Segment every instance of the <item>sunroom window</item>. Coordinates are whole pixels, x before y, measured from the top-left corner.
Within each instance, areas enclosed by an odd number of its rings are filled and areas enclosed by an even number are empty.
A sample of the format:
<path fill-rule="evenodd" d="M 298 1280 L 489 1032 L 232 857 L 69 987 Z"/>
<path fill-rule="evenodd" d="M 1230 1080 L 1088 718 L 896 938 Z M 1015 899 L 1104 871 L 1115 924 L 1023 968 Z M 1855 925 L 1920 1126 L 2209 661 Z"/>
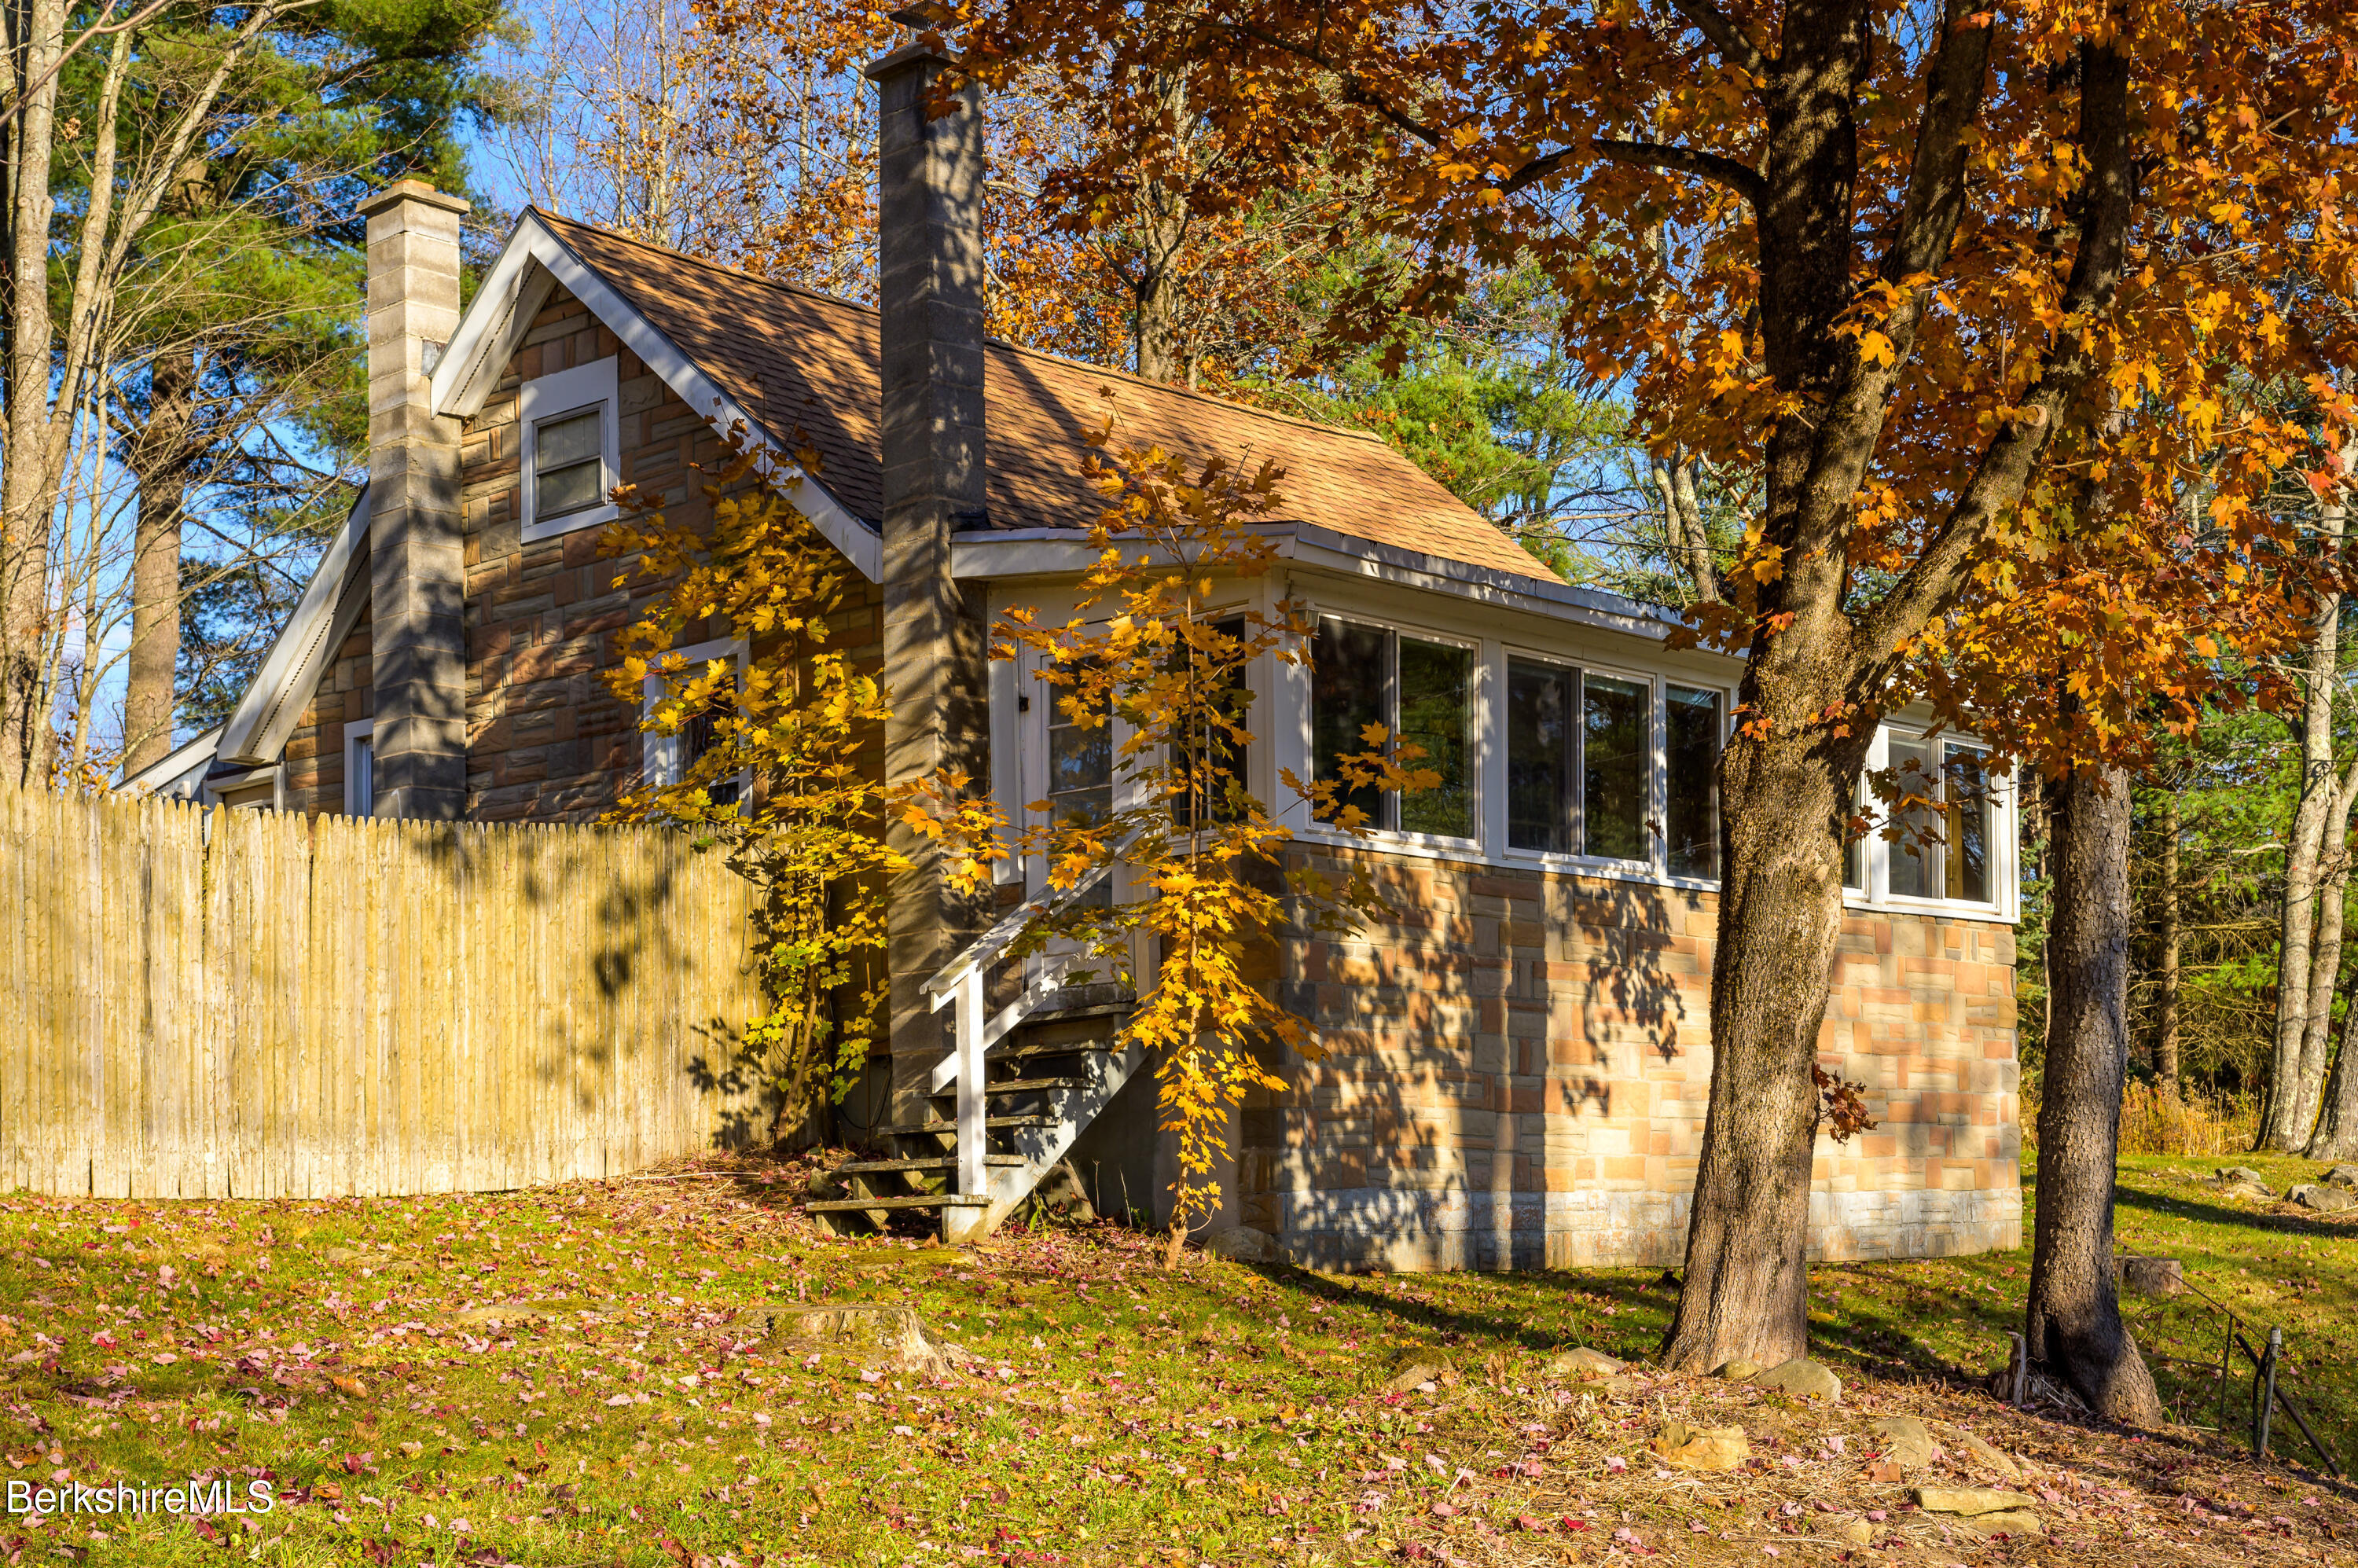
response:
<path fill-rule="evenodd" d="M 1582 672 L 1581 774 L 1583 852 L 1589 857 L 1650 862 L 1652 858 L 1646 832 L 1650 790 L 1650 687 L 1645 681 Z"/>
<path fill-rule="evenodd" d="M 1509 658 L 1505 696 L 1509 849 L 1569 854 L 1577 849 L 1577 732 L 1572 718 L 1580 679 L 1576 669 L 1532 659 Z"/>
<path fill-rule="evenodd" d="M 1666 867 L 1671 875 L 1713 879 L 1718 876 L 1719 824 L 1716 788 L 1716 765 L 1724 734 L 1723 700 L 1720 691 L 1671 685 L 1665 687 Z"/>
<path fill-rule="evenodd" d="M 1379 724 L 1402 742 L 1422 747 L 1424 755 L 1409 765 L 1440 774 L 1438 786 L 1403 795 L 1364 788 L 1342 792 L 1340 803 L 1358 806 L 1372 826 L 1423 835 L 1464 838 L 1475 837 L 1471 759 L 1473 649 L 1325 616 L 1319 622 L 1314 643 L 1312 739 L 1315 776 L 1325 781 L 1339 778 L 1336 758 L 1367 751 L 1365 727 Z"/>
<path fill-rule="evenodd" d="M 1887 744 L 1896 789 L 1909 802 L 1898 815 L 1898 836 L 1889 843 L 1887 889 L 1892 895 L 1983 903 L 1994 902 L 1990 867 L 1990 804 L 1985 750 L 1977 746 L 1935 740 L 1893 737 Z"/>

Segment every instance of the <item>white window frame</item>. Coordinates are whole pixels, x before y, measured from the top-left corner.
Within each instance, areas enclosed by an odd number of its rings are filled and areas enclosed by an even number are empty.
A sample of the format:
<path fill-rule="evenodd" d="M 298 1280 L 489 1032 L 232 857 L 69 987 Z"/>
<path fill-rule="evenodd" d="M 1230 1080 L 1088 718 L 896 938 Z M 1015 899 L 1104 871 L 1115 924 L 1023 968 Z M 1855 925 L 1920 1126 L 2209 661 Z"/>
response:
<path fill-rule="evenodd" d="M 1471 833 L 1464 837 L 1415 832 L 1402 828 L 1369 827 L 1362 838 L 1314 816 L 1308 818 L 1306 835 L 1326 843 L 1404 848 L 1461 856 L 1469 849 L 1487 858 L 1491 839 L 1487 791 L 1487 757 L 1492 740 L 1493 718 L 1489 697 L 1490 664 L 1484 638 L 1430 627 L 1381 611 L 1320 603 L 1306 608 L 1314 642 L 1317 622 L 1331 617 L 1391 633 L 1395 639 L 1394 697 L 1397 705 L 1397 640 L 1403 636 L 1470 652 L 1466 785 L 1472 809 Z M 1306 764 L 1301 777 L 1314 781 L 1321 760 L 1315 754 L 1315 671 L 1306 663 L 1302 669 L 1301 747 Z M 1398 740 L 1398 711 L 1394 711 L 1393 737 Z"/>
<path fill-rule="evenodd" d="M 668 690 L 665 676 L 660 669 L 652 667 L 643 682 L 641 712 L 642 778 L 649 787 L 667 787 L 679 782 L 684 768 L 680 750 L 681 735 L 651 733 L 643 727 Z M 682 666 L 727 657 L 735 660 L 741 691 L 749 664 L 749 645 L 743 638 L 723 638 L 670 650 L 651 663 L 660 665 L 676 654 Z M 740 774 L 741 802 L 751 780 Z"/>
<path fill-rule="evenodd" d="M 521 459 L 522 539 L 528 543 L 600 525 L 616 518 L 620 510 L 611 500 L 548 520 L 539 517 L 536 487 L 536 443 L 538 427 L 547 421 L 598 407 L 602 415 L 600 425 L 601 496 L 619 485 L 619 355 L 611 356 L 524 382 L 518 395 L 519 450 Z"/>
<path fill-rule="evenodd" d="M 1661 674 L 1585 658 L 1576 654 L 1543 650 L 1502 639 L 1498 662 L 1501 681 L 1509 660 L 1547 664 L 1582 677 L 1574 688 L 1577 701 L 1589 674 L 1639 683 L 1648 687 L 1648 778 L 1643 818 L 1650 841 L 1650 856 L 1644 860 L 1513 848 L 1508 843 L 1509 823 L 1502 805 L 1494 837 L 1502 859 L 1585 874 L 1601 871 L 1642 876 L 1646 879 L 1684 887 L 1716 888 L 1717 880 L 1671 876 L 1666 872 L 1666 731 Z M 1581 840 L 1585 843 L 1588 805 L 1583 778 L 1575 778 Z M 1679 677 L 1678 684 L 1696 689 L 1723 690 L 1716 683 Z M 1491 737 L 1504 770 L 1506 737 L 1502 730 Z M 1579 754 L 1585 769 L 1585 733 Z M 1582 724 L 1582 715 L 1575 711 L 1572 721 Z"/>
<path fill-rule="evenodd" d="M 348 722 L 343 727 L 343 779 L 344 814 L 354 816 L 371 816 L 373 813 L 375 762 L 373 741 L 374 721 L 373 718 Z M 370 788 L 368 800 L 359 799 L 356 786 L 359 782 L 359 758 L 364 751 L 368 754 Z"/>
<path fill-rule="evenodd" d="M 1721 756 L 1735 734 L 1736 693 L 1734 684 L 1664 672 L 1656 672 L 1655 721 L 1657 736 L 1656 830 L 1655 837 L 1657 862 L 1664 881 L 1677 887 L 1716 890 L 1723 884 L 1724 877 L 1703 878 L 1670 873 L 1668 867 L 1668 687 L 1674 684 L 1689 690 L 1717 693 L 1723 729 L 1718 740 Z M 1717 784 L 1714 777 L 1714 817 L 1724 825 L 1725 803 L 1716 796 Z"/>
<path fill-rule="evenodd" d="M 1844 889 L 1844 906 L 2013 922 L 2019 919 L 2018 865 L 2020 823 L 2017 790 L 2010 777 L 1985 772 L 1989 786 L 1988 876 L 1992 897 L 1981 903 L 1952 896 L 1931 897 L 1892 892 L 1890 883 L 1891 857 L 1897 848 L 1883 833 L 1890 822 L 1871 791 L 1862 786 L 1862 809 L 1875 814 L 1862 840 L 1866 889 Z M 1986 760 L 1995 754 L 1989 743 L 1971 735 L 1923 724 L 1887 724 L 1880 726 L 1869 747 L 1862 774 L 1871 774 L 1891 767 L 1890 742 L 1929 741 L 1935 749 L 1937 779 L 1944 792 L 1946 747 L 1956 744 L 1980 752 Z"/>

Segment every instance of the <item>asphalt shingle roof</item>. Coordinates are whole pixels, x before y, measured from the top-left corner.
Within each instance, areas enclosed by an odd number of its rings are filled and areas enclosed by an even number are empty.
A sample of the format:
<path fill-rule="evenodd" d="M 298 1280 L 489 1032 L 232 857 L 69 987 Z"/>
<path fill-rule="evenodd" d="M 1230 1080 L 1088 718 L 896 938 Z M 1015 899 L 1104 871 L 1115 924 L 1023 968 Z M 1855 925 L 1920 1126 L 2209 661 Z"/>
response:
<path fill-rule="evenodd" d="M 1270 460 L 1282 468 L 1281 514 L 1347 535 L 1541 580 L 1556 580 L 1548 568 L 1375 436 L 1316 424 L 993 341 L 986 353 L 987 502 L 993 528 L 1087 527 L 1104 504 L 1079 474 L 1086 434 L 1104 421 L 1109 389 L 1122 444 L 1156 444 L 1195 463 L 1223 456 L 1247 471 Z M 782 442 L 813 447 L 821 458 L 817 479 L 843 507 L 872 524 L 882 515 L 877 310 L 712 264 L 543 212 L 555 234 Z"/>

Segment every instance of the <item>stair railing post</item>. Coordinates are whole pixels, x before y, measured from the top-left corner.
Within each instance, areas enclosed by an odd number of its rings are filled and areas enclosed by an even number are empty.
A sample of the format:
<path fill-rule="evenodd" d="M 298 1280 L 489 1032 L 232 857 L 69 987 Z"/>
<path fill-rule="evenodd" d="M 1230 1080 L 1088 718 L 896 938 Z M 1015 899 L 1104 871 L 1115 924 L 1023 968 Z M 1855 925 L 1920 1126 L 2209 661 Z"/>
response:
<path fill-rule="evenodd" d="M 2276 1399 L 2276 1379 L 2283 1342 L 2282 1328 L 2277 1326 L 2270 1329 L 2265 1349 L 2262 1367 L 2255 1383 L 2262 1384 L 2255 1422 L 2254 1450 L 2256 1456 L 2266 1457 L 2267 1454 L 2273 1410 Z"/>
<path fill-rule="evenodd" d="M 956 1006 L 955 1049 L 957 1058 L 957 1190 L 962 1195 L 987 1196 L 985 1155 L 987 1103 L 984 1061 L 984 974 L 981 966 L 974 966 L 959 979 Z"/>

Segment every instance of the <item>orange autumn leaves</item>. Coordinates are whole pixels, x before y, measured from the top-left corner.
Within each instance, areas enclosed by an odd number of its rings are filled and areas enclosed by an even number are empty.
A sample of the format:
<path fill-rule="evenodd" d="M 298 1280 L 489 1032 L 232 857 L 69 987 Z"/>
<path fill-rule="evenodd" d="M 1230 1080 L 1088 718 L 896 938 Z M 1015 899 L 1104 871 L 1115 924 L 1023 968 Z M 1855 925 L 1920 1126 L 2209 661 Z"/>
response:
<path fill-rule="evenodd" d="M 1097 977 L 1121 983 L 1138 998 L 1122 1036 L 1143 1049 L 1158 1077 L 1163 1130 L 1175 1136 L 1178 1170 L 1173 1246 L 1219 1202 L 1218 1170 L 1235 1108 L 1253 1090 L 1288 1087 L 1272 1071 L 1288 1054 L 1317 1055 L 1314 1028 L 1274 998 L 1274 941 L 1284 929 L 1338 930 L 1381 906 L 1372 881 L 1357 871 L 1335 880 L 1287 858 L 1295 837 L 1249 788 L 1241 765 L 1253 742 L 1249 673 L 1258 665 L 1305 662 L 1310 627 L 1301 603 L 1257 591 L 1279 558 L 1275 542 L 1250 525 L 1271 513 L 1281 475 L 1267 464 L 1249 474 L 1216 459 L 1195 469 L 1159 448 L 1114 449 L 1111 423 L 1093 433 L 1086 471 L 1108 503 L 1087 536 L 1093 557 L 1063 619 L 1011 609 L 993 627 L 993 658 L 1022 662 L 1065 724 L 1106 735 L 1111 757 L 1109 809 L 1057 817 L 1047 800 L 1007 811 L 938 789 L 910 804 L 911 821 L 949 845 L 959 877 L 976 892 L 989 887 L 993 865 L 1011 858 L 1044 868 L 1022 952 L 1077 944 Z M 1356 834 L 1365 815 L 1338 797 L 1355 787 L 1406 791 L 1438 783 L 1417 748 L 1369 725 L 1362 752 L 1333 761 L 1331 777 L 1282 780 L 1320 817 Z M 1113 880 L 1112 897 L 1096 904 L 1055 901 L 1100 875 Z"/>

